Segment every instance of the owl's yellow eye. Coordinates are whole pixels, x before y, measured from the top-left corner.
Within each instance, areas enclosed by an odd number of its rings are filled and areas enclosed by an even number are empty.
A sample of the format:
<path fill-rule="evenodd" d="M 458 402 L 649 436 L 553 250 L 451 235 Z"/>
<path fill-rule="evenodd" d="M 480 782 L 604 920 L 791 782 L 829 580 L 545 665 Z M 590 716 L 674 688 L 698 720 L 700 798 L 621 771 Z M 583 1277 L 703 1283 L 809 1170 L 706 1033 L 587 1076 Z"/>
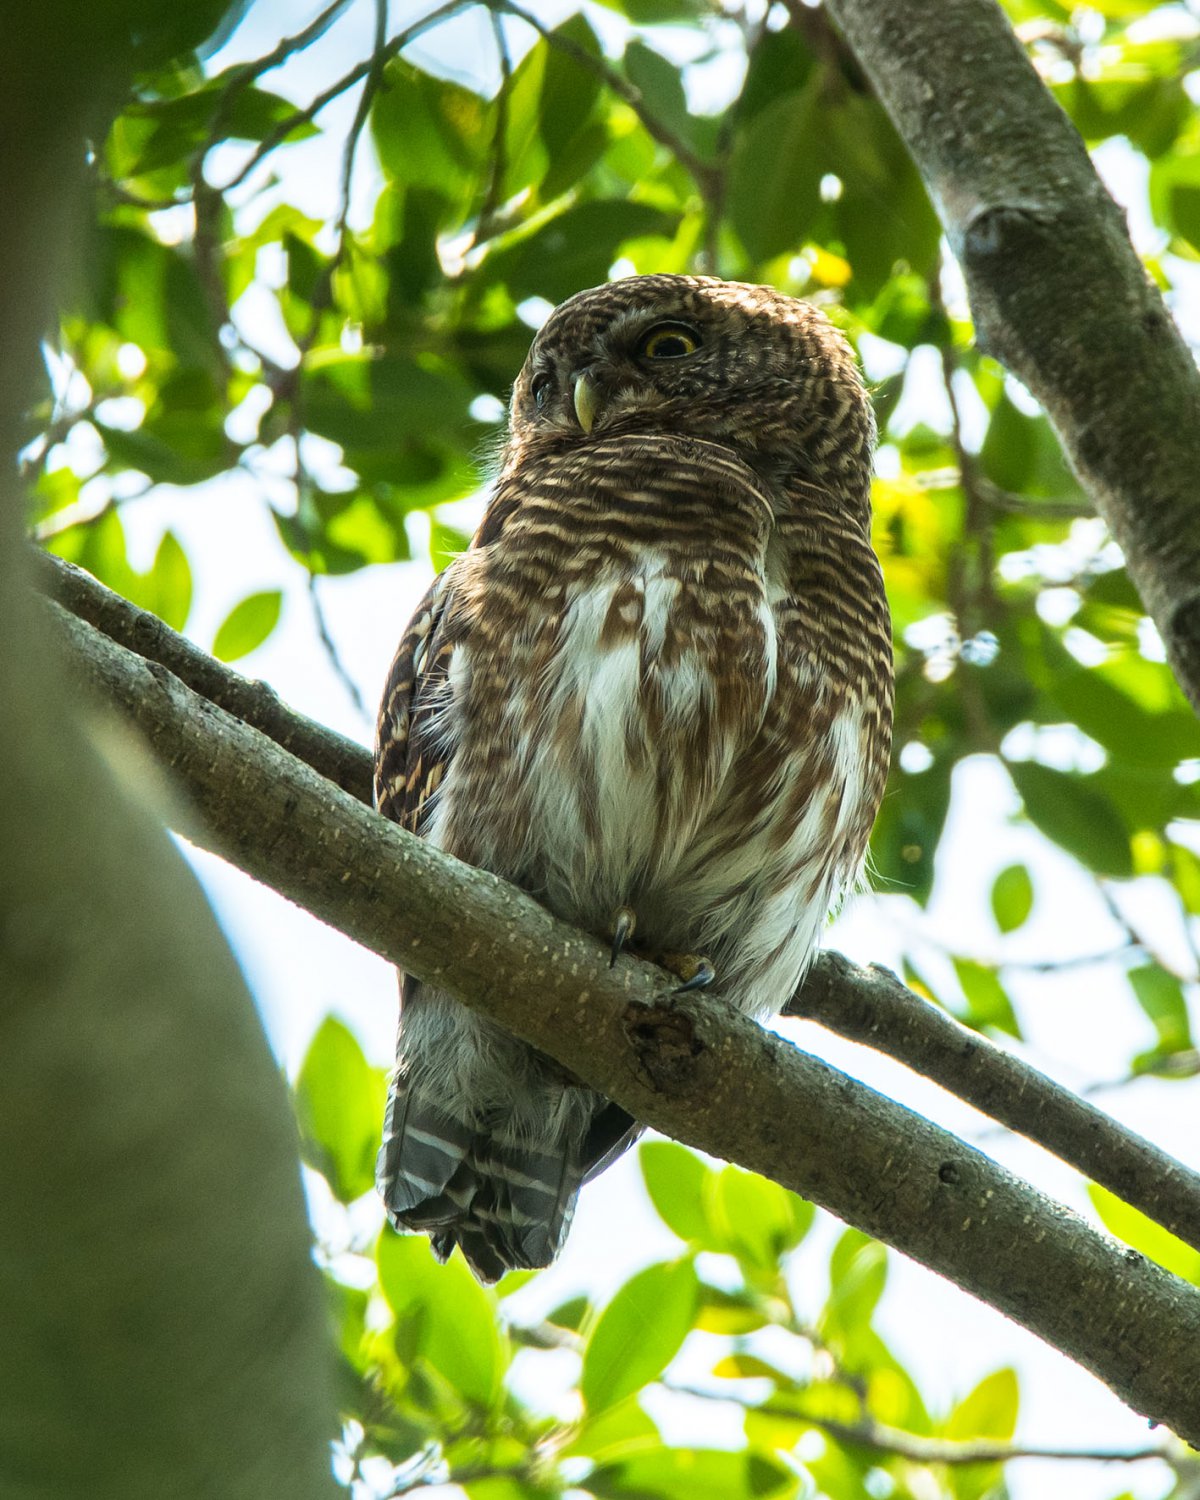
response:
<path fill-rule="evenodd" d="M 699 347 L 700 340 L 692 330 L 680 324 L 663 324 L 650 331 L 641 344 L 638 352 L 640 356 L 649 359 L 675 359 L 691 354 Z"/>

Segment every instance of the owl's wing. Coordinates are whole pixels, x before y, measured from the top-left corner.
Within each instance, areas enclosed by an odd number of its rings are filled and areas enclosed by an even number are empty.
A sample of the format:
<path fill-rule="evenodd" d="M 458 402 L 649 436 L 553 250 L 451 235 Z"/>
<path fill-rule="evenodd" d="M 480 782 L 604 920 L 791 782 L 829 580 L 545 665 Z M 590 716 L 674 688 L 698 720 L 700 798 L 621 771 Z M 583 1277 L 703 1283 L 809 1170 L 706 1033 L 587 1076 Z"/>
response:
<path fill-rule="evenodd" d="M 435 709 L 444 701 L 451 657 L 462 636 L 453 608 L 455 564 L 451 564 L 432 584 L 417 609 L 396 651 L 382 700 L 377 728 L 375 759 L 375 803 L 379 812 L 414 833 L 423 834 L 432 799 L 448 768 L 450 750 L 438 744 L 432 731 Z"/>

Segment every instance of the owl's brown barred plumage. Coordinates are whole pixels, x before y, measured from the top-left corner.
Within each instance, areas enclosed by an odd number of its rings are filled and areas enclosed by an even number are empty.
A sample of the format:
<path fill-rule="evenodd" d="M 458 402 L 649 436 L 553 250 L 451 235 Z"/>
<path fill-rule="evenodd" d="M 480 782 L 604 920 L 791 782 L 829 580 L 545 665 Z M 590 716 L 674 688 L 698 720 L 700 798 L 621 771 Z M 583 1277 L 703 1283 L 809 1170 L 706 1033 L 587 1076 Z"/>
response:
<path fill-rule="evenodd" d="M 380 711 L 376 779 L 379 810 L 448 851 L 523 886 L 562 918 L 601 934 L 628 907 L 642 953 L 703 953 L 716 971 L 711 992 L 752 1015 L 766 1015 L 789 997 L 810 961 L 829 910 L 857 877 L 887 775 L 892 697 L 890 627 L 880 570 L 868 540 L 873 417 L 848 345 L 816 308 L 763 288 L 698 277 L 652 276 L 623 280 L 573 296 L 541 328 L 513 391 L 509 436 L 495 493 L 472 547 L 435 581 L 401 643 Z M 478 1015 L 410 978 L 404 981 L 398 1056 L 377 1183 L 396 1227 L 426 1231 L 442 1258 L 458 1243 L 479 1278 L 549 1263 L 562 1245 L 578 1190 L 638 1133 L 629 1116 Z"/>

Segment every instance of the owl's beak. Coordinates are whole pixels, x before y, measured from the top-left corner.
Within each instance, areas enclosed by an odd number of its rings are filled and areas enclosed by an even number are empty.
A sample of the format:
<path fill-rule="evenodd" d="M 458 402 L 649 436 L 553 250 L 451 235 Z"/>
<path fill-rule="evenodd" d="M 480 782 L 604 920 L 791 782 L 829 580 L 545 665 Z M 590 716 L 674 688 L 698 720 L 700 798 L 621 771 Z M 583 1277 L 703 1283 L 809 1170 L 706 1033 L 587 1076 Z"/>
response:
<path fill-rule="evenodd" d="M 573 394 L 575 412 L 580 425 L 585 433 L 590 433 L 602 404 L 598 388 L 585 370 L 576 377 Z"/>

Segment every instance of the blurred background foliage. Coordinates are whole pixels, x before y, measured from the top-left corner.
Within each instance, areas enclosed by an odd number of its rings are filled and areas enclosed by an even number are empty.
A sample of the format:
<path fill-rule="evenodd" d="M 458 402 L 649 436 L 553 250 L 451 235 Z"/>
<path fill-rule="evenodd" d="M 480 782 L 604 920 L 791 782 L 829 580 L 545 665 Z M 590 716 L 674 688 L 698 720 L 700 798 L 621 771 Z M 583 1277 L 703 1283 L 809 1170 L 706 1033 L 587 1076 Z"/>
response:
<path fill-rule="evenodd" d="M 190 620 L 194 561 L 169 529 L 147 569 L 130 562 L 121 507 L 157 486 L 196 490 L 236 469 L 258 479 L 279 546 L 318 581 L 427 552 L 438 567 L 466 544 L 462 504 L 485 484 L 510 383 L 549 304 L 614 274 L 703 271 L 814 298 L 856 343 L 874 391 L 881 438 L 874 520 L 895 620 L 898 686 L 896 767 L 872 845 L 875 888 L 927 903 L 956 768 L 972 756 L 1003 766 L 1030 826 L 1085 870 L 1121 935 L 1112 953 L 1147 1034 L 1127 1073 L 1188 1078 L 1200 1067 L 1188 1011 L 1200 901 L 1200 734 L 1112 544 L 1027 391 L 975 348 L 961 281 L 915 169 L 819 4 L 804 0 L 616 0 L 579 9 L 458 0 L 427 13 L 375 4 L 376 45 L 301 100 L 272 88 L 279 65 L 319 51 L 350 2 L 341 0 L 258 59 L 225 64 L 157 42 L 108 139 L 92 142 L 93 207 L 25 451 L 32 535 L 181 630 Z M 787 1258 L 809 1230 L 812 1209 L 769 1183 L 652 1141 L 640 1158 L 653 1206 L 680 1241 L 678 1259 L 642 1270 L 599 1310 L 580 1298 L 530 1327 L 507 1313 L 517 1274 L 495 1294 L 478 1289 L 460 1264 L 435 1270 L 424 1242 L 385 1235 L 366 1253 L 324 1256 L 343 1367 L 346 1434 L 338 1474 L 361 1495 L 405 1494 L 453 1474 L 480 1500 L 577 1492 L 603 1497 L 998 1496 L 1007 1493 L 996 1463 L 935 1463 L 925 1442 L 1010 1439 L 1018 1413 L 1016 1377 L 999 1369 L 951 1409 L 933 1411 L 871 1324 L 888 1270 L 884 1250 L 849 1231 L 835 1243 L 824 1304 L 793 1302 Z M 1007 0 L 1007 11 L 1042 75 L 1130 204 L 1136 242 L 1187 333 L 1200 279 L 1200 11 L 1146 0 Z M 332 1019 L 318 1031 L 296 1085 L 308 1160 L 343 1205 L 368 1193 L 383 1086 L 350 1032 Z M 909 955 L 907 980 L 973 1026 L 1021 1037 L 1003 946 L 1035 912 L 1038 882 L 1024 862 L 996 870 L 990 893 L 998 960 L 954 950 Z M 744 1408 L 745 1447 L 731 1452 L 666 1443 L 636 1395 L 655 1381 L 671 1386 L 685 1340 L 694 1399 L 718 1391 Z M 356 97 L 331 216 L 311 218 L 290 192 L 288 149 L 322 132 L 326 105 Z M 266 589 L 241 600 L 204 644 L 225 661 L 247 656 L 278 626 L 282 594 Z M 1122 892 L 1149 880 L 1189 940 L 1189 962 L 1168 959 L 1129 917 Z M 1169 1252 L 1121 1208 L 1097 1200 L 1114 1229 L 1162 1260 Z M 463 44 L 459 66 L 411 45 L 450 25 Z M 558 1411 L 524 1398 L 543 1364 L 560 1397 Z"/>

